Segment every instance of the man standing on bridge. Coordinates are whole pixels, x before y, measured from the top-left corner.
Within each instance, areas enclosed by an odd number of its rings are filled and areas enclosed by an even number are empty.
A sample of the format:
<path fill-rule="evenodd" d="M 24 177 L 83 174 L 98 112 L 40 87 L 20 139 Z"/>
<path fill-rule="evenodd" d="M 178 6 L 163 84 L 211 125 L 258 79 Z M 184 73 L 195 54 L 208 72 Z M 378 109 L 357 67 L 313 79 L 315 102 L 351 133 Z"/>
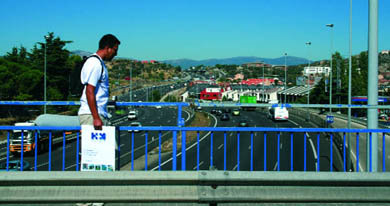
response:
<path fill-rule="evenodd" d="M 81 105 L 78 112 L 80 123 L 82 125 L 93 125 L 96 130 L 102 130 L 102 126 L 108 124 L 108 115 L 107 106 L 109 98 L 109 84 L 108 71 L 103 61 L 111 61 L 116 56 L 120 42 L 113 34 L 107 34 L 102 37 L 99 42 L 99 48 L 97 52 L 87 59 L 82 68 L 80 77 L 82 85 L 85 85 L 80 100 Z"/>

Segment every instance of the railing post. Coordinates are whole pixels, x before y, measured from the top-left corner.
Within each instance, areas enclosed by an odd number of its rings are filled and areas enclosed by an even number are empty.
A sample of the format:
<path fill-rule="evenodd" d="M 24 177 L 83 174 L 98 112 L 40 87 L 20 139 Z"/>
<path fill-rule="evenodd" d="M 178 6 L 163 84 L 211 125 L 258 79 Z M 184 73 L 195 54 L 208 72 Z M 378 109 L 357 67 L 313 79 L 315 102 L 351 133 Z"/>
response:
<path fill-rule="evenodd" d="M 120 166 L 120 132 L 119 127 L 115 127 L 116 133 L 115 132 L 115 137 L 117 141 L 117 144 L 116 142 L 117 147 L 118 147 L 116 151 L 118 158 L 117 162 L 118 166 L 118 168 L 117 166 L 119 172 L 121 167 Z"/>
<path fill-rule="evenodd" d="M 181 170 L 183 170 L 183 171 L 187 168 L 185 167 L 186 161 L 186 142 L 185 137 L 186 139 L 186 133 L 183 131 L 179 131 L 181 134 L 181 147 L 182 151 L 181 166 Z M 178 127 L 183 127 L 184 125 L 185 124 L 183 119 L 182 118 L 182 106 L 180 105 L 178 105 L 178 116 L 177 123 Z M 175 167 L 176 169 L 176 166 Z"/>

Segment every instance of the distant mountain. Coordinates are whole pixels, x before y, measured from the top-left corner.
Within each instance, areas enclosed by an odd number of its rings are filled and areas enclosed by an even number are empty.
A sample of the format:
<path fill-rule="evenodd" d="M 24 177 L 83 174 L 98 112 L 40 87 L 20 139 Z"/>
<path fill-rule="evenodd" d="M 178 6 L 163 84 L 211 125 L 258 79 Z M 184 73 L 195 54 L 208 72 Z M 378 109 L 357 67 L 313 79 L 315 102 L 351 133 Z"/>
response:
<path fill-rule="evenodd" d="M 273 65 L 285 65 L 285 58 L 284 56 L 277 58 L 265 58 L 249 56 L 247 57 L 237 57 L 218 59 L 212 58 L 214 59 L 198 60 L 187 59 L 167 60 L 163 60 L 159 61 L 175 66 L 179 66 L 184 69 L 188 69 L 192 66 L 204 65 L 205 66 L 214 66 L 217 64 L 233 64 L 240 65 L 245 63 L 262 62 Z M 286 56 L 286 62 L 288 66 L 295 65 L 304 64 L 308 63 L 308 59 L 298 57 L 290 56 Z M 89 56 L 93 53 L 80 50 L 71 51 L 71 53 L 76 55 L 83 56 Z M 118 59 L 130 59 L 132 58 L 115 57 Z"/>
<path fill-rule="evenodd" d="M 174 66 L 180 66 L 184 69 L 188 69 L 192 66 L 204 65 L 205 66 L 213 66 L 217 64 L 233 64 L 240 65 L 245 63 L 262 62 L 273 65 L 284 65 L 285 63 L 285 57 L 283 56 L 283 57 L 276 58 L 272 58 L 250 57 L 236 57 L 220 59 L 214 59 L 198 60 L 184 59 L 170 60 L 166 60 L 162 61 L 162 62 L 173 65 Z M 286 59 L 286 63 L 288 66 L 295 65 L 304 64 L 308 62 L 308 60 L 304 58 L 297 57 L 291 56 L 287 56 Z"/>
<path fill-rule="evenodd" d="M 80 50 L 74 50 L 76 51 L 71 51 L 71 53 L 75 55 L 79 55 L 81 57 L 85 56 L 89 56 L 93 54 L 93 53 Z"/>

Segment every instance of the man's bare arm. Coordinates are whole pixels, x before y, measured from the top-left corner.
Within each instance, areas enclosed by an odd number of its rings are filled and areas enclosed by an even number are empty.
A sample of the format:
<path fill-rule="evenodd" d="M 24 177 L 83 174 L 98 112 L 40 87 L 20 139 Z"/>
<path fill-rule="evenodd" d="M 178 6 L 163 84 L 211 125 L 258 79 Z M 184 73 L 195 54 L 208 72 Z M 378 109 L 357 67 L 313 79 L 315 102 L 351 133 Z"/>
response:
<path fill-rule="evenodd" d="M 96 130 L 102 130 L 103 123 L 99 116 L 97 108 L 95 92 L 95 87 L 89 84 L 87 84 L 86 89 L 86 96 L 87 100 L 91 113 L 93 117 L 93 125 Z"/>

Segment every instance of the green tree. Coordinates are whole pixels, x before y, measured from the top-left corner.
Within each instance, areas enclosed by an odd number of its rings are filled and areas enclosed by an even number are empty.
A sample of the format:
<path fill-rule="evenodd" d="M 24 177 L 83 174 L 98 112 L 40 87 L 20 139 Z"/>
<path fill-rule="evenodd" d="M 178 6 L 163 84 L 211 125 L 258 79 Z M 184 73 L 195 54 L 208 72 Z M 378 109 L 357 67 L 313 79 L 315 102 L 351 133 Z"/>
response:
<path fill-rule="evenodd" d="M 46 37 L 44 42 L 38 42 L 33 48 L 29 56 L 32 63 L 32 69 L 38 70 L 42 71 L 44 67 L 44 63 L 45 49 L 46 51 L 46 74 L 47 88 L 51 88 L 47 90 L 47 100 L 66 100 L 68 96 L 69 92 L 69 79 L 71 71 L 73 68 L 71 63 L 69 60 L 70 52 L 65 48 L 66 44 L 73 42 L 71 41 L 64 41 L 59 38 L 61 37 L 55 37 L 54 33 L 50 32 Z M 45 77 L 42 76 L 42 83 Z"/>
<path fill-rule="evenodd" d="M 161 98 L 161 95 L 159 91 L 158 90 L 154 90 L 152 93 L 152 98 L 154 102 L 158 102 Z"/>
<path fill-rule="evenodd" d="M 43 92 L 40 92 L 42 87 L 40 85 L 42 72 L 35 70 L 31 70 L 30 67 L 20 63 L 13 62 L 0 58 L 0 80 L 3 84 L 0 84 L 0 98 L 3 100 L 22 100 L 43 100 L 42 96 Z"/>
<path fill-rule="evenodd" d="M 11 52 L 6 52 L 8 53 L 4 56 L 4 60 L 5 59 L 12 62 L 18 63 L 25 64 L 25 65 L 29 63 L 27 57 L 28 54 L 26 48 L 22 46 L 21 45 L 20 49 L 13 47 Z"/>

